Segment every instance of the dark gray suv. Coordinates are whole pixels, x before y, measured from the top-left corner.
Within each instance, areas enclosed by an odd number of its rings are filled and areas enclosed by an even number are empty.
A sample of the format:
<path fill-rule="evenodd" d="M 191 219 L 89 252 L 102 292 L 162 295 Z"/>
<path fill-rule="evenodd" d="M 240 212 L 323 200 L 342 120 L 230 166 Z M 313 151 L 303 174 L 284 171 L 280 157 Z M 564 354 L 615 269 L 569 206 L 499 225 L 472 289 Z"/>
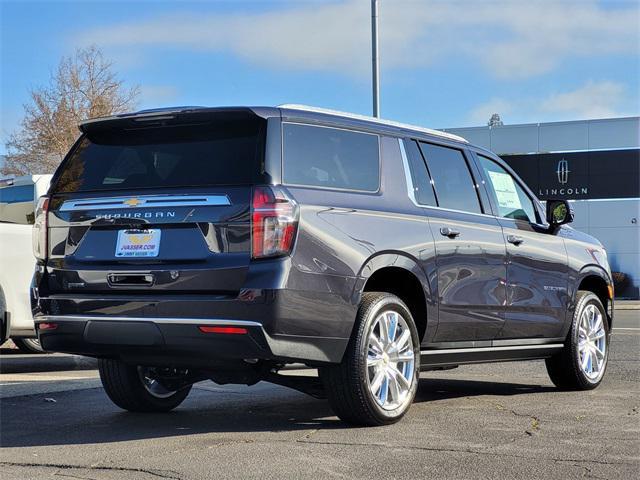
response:
<path fill-rule="evenodd" d="M 606 369 L 613 308 L 613 290 L 606 252 L 598 241 L 567 226 L 574 216 L 567 201 L 548 201 L 545 210 L 531 191 L 498 156 L 452 135 L 408 125 L 300 106 L 215 108 L 185 107 L 146 111 L 88 121 L 79 126 L 82 134 L 55 174 L 48 196 L 40 200 L 34 232 L 34 249 L 38 261 L 32 301 L 40 340 L 45 349 L 97 357 L 105 391 L 118 406 L 131 411 L 167 411 L 181 404 L 196 381 L 249 384 L 263 380 L 292 387 L 318 397 L 326 397 L 339 418 L 355 424 L 377 425 L 395 422 L 405 414 L 414 398 L 420 370 L 445 369 L 468 363 L 544 359 L 552 381 L 562 389 L 592 389 L 600 383 Z M 319 377 L 281 375 L 278 370 L 289 363 L 303 363 L 319 370 Z"/>

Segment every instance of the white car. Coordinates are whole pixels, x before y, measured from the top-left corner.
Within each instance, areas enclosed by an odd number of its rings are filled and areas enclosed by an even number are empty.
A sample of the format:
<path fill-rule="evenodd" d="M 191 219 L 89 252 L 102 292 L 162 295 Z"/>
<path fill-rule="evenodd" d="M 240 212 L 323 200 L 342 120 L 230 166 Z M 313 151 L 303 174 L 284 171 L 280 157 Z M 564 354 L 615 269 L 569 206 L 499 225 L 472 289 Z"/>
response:
<path fill-rule="evenodd" d="M 47 193 L 52 175 L 30 175 L 0 180 L 0 344 L 10 337 L 19 349 L 26 352 L 43 352 L 36 336 L 30 302 L 30 288 L 35 266 L 35 259 L 32 248 L 32 228 L 35 210 L 39 197 Z"/>

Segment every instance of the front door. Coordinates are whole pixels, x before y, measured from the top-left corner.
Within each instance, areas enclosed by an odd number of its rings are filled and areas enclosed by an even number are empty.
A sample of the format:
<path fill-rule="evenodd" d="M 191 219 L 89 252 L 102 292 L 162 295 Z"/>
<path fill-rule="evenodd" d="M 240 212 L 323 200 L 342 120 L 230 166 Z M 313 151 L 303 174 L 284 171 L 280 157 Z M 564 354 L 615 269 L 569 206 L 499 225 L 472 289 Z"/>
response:
<path fill-rule="evenodd" d="M 534 201 L 520 183 L 519 179 L 493 160 L 478 154 L 479 163 L 502 228 L 507 250 L 507 289 L 506 320 L 504 328 L 498 338 L 505 339 L 536 338 L 553 338 L 559 336 L 563 327 L 568 299 L 567 295 L 568 279 L 567 254 L 563 239 L 543 227 L 539 209 L 536 209 Z"/>

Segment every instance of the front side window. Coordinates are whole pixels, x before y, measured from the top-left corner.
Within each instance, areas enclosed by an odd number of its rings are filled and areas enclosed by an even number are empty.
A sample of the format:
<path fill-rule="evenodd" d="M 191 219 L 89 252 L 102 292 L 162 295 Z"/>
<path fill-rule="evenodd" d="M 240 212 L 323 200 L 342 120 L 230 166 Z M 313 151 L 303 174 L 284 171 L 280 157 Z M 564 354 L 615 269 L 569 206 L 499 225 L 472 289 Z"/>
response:
<path fill-rule="evenodd" d="M 489 190 L 498 208 L 498 214 L 502 217 L 526 221 L 532 223 L 536 223 L 536 216 L 534 204 L 531 199 L 510 173 L 494 161 L 484 156 L 478 155 L 481 166 L 488 181 Z"/>
<path fill-rule="evenodd" d="M 377 135 L 333 128 L 298 124 L 284 123 L 283 128 L 283 175 L 284 183 L 288 184 L 376 192 L 379 187 L 379 140 Z"/>
<path fill-rule="evenodd" d="M 432 178 L 439 206 L 445 208 L 475 213 L 482 213 L 472 176 L 462 151 L 455 149 L 420 142 L 420 146 Z"/>
<path fill-rule="evenodd" d="M 0 222 L 22 224 L 33 224 L 34 220 L 34 184 L 28 185 L 12 186 L 0 188 Z"/>

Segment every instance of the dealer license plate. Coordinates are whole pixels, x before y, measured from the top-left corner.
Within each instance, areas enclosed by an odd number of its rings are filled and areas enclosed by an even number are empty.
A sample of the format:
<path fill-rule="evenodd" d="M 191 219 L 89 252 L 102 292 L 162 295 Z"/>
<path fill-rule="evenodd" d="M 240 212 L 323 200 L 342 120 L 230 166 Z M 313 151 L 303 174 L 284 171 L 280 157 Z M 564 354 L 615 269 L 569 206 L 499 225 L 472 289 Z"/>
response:
<path fill-rule="evenodd" d="M 157 257 L 159 253 L 161 234 L 161 229 L 155 229 L 142 230 L 136 229 L 128 229 L 126 230 L 119 230 L 118 235 L 115 256 L 119 258 L 136 257 Z"/>

